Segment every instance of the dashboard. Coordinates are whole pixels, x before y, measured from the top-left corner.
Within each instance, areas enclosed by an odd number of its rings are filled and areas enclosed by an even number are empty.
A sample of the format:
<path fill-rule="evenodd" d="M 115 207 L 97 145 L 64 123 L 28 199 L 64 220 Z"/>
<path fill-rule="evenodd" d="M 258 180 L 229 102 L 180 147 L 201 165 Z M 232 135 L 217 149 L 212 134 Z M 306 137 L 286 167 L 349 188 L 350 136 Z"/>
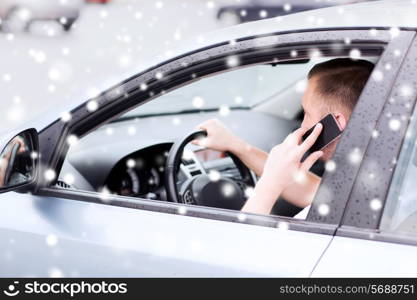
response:
<path fill-rule="evenodd" d="M 150 199 L 162 199 L 164 191 L 164 171 L 166 159 L 172 144 L 168 143 L 151 146 L 128 155 L 120 160 L 111 171 L 105 182 L 105 185 L 111 193 L 125 196 L 144 197 Z"/>
<path fill-rule="evenodd" d="M 166 200 L 165 189 L 165 164 L 172 143 L 164 143 L 145 148 L 130 154 L 121 159 L 114 167 L 105 181 L 105 186 L 111 193 L 123 196 L 139 197 L 156 200 Z M 183 183 L 190 178 L 202 174 L 208 174 L 214 170 L 217 174 L 239 180 L 241 176 L 237 168 L 231 158 L 226 155 L 226 153 L 198 147 L 190 144 L 185 150 L 182 159 L 182 163 L 177 175 L 177 182 L 178 190 L 180 190 Z"/>

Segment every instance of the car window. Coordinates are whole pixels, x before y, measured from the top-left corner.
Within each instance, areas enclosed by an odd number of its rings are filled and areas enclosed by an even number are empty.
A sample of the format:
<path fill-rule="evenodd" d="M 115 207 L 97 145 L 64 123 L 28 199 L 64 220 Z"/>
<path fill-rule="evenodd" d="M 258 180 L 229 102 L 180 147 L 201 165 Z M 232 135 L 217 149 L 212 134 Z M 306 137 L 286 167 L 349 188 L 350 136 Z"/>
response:
<path fill-rule="evenodd" d="M 417 174 L 417 109 L 413 114 L 412 120 L 407 131 L 399 158 L 396 164 L 397 165 L 391 185 L 381 221 L 380 229 L 384 231 L 417 234 L 417 186 L 416 182 Z M 397 126 L 393 122 L 390 126 Z"/>
<path fill-rule="evenodd" d="M 195 129 L 198 124 L 210 119 L 218 118 L 237 136 L 249 144 L 267 152 L 280 143 L 292 132 L 300 126 L 303 118 L 301 102 L 306 86 L 307 75 L 314 65 L 327 60 L 334 60 L 335 56 L 306 59 L 289 63 L 265 63 L 227 70 L 197 80 L 166 93 L 131 110 L 120 117 L 97 128 L 81 138 L 69 136 L 68 141 L 70 147 L 58 178 L 59 187 L 99 192 L 105 200 L 111 195 L 132 197 L 162 201 L 168 201 L 165 169 L 168 155 L 173 144 Z M 243 181 L 245 176 L 227 153 L 228 150 L 203 153 L 201 148 L 189 144 L 192 155 L 187 158 L 187 151 L 184 151 L 175 181 L 181 203 L 206 206 L 200 198 L 188 199 L 188 187 L 194 183 L 193 178 L 208 177 L 210 181 L 217 182 L 220 178 L 234 181 L 243 201 L 251 196 L 254 184 L 249 186 Z M 270 214 L 291 217 L 299 213 L 306 203 L 296 203 L 279 199 Z M 309 170 L 317 176 L 322 176 L 325 171 L 323 162 L 319 161 Z M 308 212 L 308 208 L 296 217 L 304 219 Z M 375 62 L 378 58 L 370 56 L 365 59 Z M 209 184 L 200 182 L 203 187 Z M 230 208 L 212 205 L 218 208 Z M 287 114 L 288 110 L 296 113 Z M 146 86 L 140 88 L 146 90 Z"/>
<path fill-rule="evenodd" d="M 284 64 L 279 64 L 275 65 L 267 64 L 241 68 L 233 71 L 216 74 L 193 83 L 159 97 L 157 101 L 153 101 L 132 110 L 120 118 L 136 116 L 142 116 L 152 114 L 161 114 L 181 112 L 197 109 L 218 109 L 222 107 L 251 107 L 279 94 L 287 88 L 292 86 L 297 82 L 303 80 L 306 73 L 318 60 L 313 60 L 304 63 Z M 230 57 L 230 65 L 238 58 Z"/>

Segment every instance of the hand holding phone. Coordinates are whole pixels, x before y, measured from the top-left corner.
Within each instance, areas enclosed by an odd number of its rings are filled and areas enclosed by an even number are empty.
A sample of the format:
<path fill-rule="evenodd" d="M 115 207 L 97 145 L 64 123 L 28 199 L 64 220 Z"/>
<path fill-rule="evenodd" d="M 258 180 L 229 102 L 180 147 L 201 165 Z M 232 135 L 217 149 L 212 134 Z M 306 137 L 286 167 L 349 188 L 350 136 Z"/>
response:
<path fill-rule="evenodd" d="M 335 118 L 332 114 L 328 114 L 327 116 L 323 118 L 320 122 L 323 126 L 323 128 L 315 143 L 313 145 L 309 150 L 311 153 L 317 151 L 321 150 L 340 136 L 342 132 Z M 311 134 L 315 126 L 311 127 L 302 137 L 303 141 Z"/>

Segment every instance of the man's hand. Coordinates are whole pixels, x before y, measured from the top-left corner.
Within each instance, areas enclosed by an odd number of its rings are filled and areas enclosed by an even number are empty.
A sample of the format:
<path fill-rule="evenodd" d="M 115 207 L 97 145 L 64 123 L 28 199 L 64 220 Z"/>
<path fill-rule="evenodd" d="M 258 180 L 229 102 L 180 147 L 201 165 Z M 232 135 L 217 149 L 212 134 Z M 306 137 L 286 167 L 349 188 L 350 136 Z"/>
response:
<path fill-rule="evenodd" d="M 317 151 L 311 154 L 301 163 L 302 157 L 311 147 L 317 139 L 322 129 L 322 124 L 317 124 L 310 136 L 302 143 L 302 136 L 308 130 L 304 128 L 300 128 L 289 135 L 283 142 L 272 149 L 268 157 L 261 177 L 255 189 L 254 196 L 250 197 L 243 209 L 243 211 L 266 214 L 270 212 L 273 206 L 280 195 L 286 188 L 295 183 L 300 183 L 307 179 L 307 174 L 312 165 L 323 155 L 323 151 Z"/>
<path fill-rule="evenodd" d="M 207 137 L 203 138 L 193 141 L 193 143 L 204 147 L 219 151 L 224 151 L 237 152 L 243 147 L 245 143 L 232 133 L 230 129 L 229 129 L 217 119 L 211 119 L 204 122 L 197 126 L 198 130 L 199 129 L 205 130 L 207 133 Z"/>

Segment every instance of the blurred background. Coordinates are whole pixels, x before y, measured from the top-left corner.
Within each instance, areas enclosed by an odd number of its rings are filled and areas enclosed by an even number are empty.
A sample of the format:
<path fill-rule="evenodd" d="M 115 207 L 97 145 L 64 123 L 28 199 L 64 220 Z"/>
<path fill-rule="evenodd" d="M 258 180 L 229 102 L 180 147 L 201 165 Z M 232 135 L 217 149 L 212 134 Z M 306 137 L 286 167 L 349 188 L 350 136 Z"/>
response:
<path fill-rule="evenodd" d="M 147 61 L 169 59 L 173 54 L 172 49 L 179 47 L 183 43 L 197 42 L 203 33 L 242 23 L 324 7 L 359 2 L 350 0 L 101 0 L 0 0 L 0 132 L 7 131 L 31 119 L 39 117 L 51 107 L 62 106 L 76 97 L 88 98 L 94 96 L 105 88 L 117 83 L 122 79 L 138 72 Z"/>

